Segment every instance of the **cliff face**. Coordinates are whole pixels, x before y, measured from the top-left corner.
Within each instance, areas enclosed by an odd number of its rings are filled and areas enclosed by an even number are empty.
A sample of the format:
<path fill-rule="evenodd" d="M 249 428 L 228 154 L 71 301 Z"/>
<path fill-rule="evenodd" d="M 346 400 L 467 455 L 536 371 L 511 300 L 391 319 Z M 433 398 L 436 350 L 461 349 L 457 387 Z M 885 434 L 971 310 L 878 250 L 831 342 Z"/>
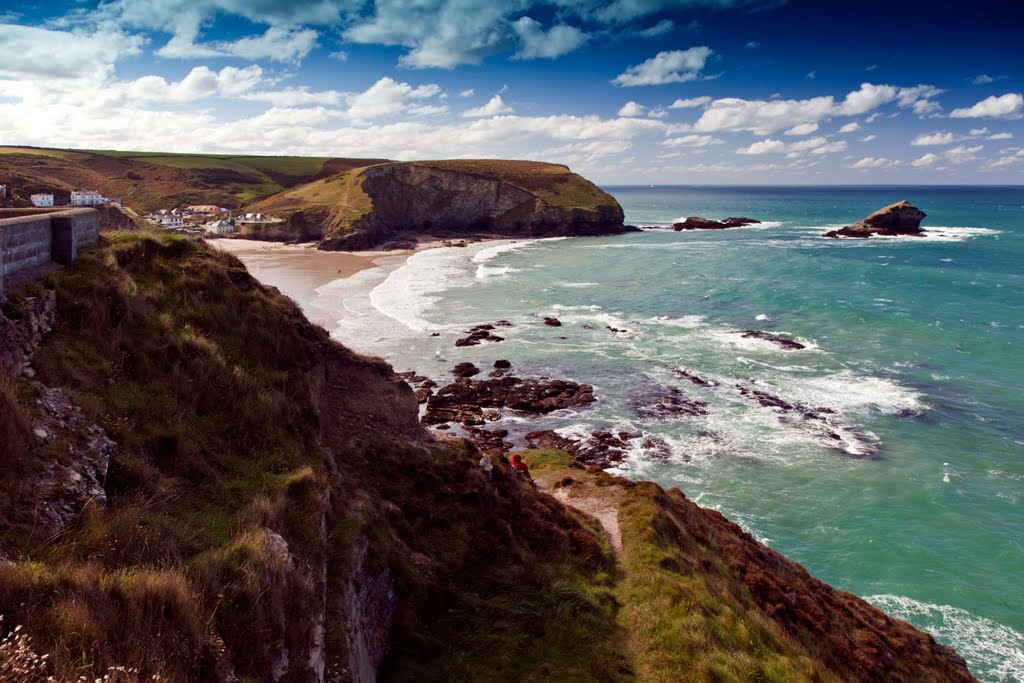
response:
<path fill-rule="evenodd" d="M 451 161 L 380 164 L 325 180 L 272 197 L 256 205 L 258 210 L 302 212 L 292 220 L 296 232 L 320 234 L 322 249 L 343 250 L 367 249 L 418 236 L 458 236 L 482 234 L 516 237 L 536 237 L 615 234 L 625 231 L 622 209 L 612 197 L 564 166 L 522 161 L 461 160 Z"/>
<path fill-rule="evenodd" d="M 0 453 L 0 610 L 7 628 L 21 623 L 37 651 L 50 653 L 46 671 L 61 680 L 103 676 L 109 666 L 124 665 L 171 680 L 347 681 L 398 680 L 682 680 L 693 678 L 788 680 L 971 680 L 956 653 L 852 596 L 835 591 L 721 517 L 689 502 L 681 493 L 584 470 L 559 452 L 536 451 L 527 455 L 543 487 L 537 491 L 514 479 L 496 455 L 492 482 L 476 466 L 480 456 L 462 440 L 433 441 L 419 425 L 413 392 L 385 363 L 350 352 L 305 320 L 294 303 L 256 282 L 234 258 L 193 241 L 142 234 L 109 235 L 46 285 L 56 291 L 57 316 L 31 361 L 37 385 L 0 373 L 0 442 L 13 446 Z M 93 457 L 78 438 L 101 429 L 110 467 L 97 478 L 103 501 L 71 494 L 56 502 L 67 513 L 57 522 L 31 515 L 34 476 L 56 466 L 70 468 Z M 69 404 L 61 414 L 45 416 L 54 390 Z M 12 307 L 44 294 L 13 294 Z M 32 431 L 39 419 L 47 426 L 45 439 Z"/>

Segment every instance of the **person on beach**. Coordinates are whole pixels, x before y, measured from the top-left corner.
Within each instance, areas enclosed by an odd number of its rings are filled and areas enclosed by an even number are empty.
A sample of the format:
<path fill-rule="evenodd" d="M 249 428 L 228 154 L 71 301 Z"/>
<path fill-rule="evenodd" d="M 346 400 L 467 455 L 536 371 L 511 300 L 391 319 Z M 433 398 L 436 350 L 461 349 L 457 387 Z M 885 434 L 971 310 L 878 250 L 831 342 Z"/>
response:
<path fill-rule="evenodd" d="M 520 478 L 532 484 L 533 482 L 532 478 L 530 474 L 528 465 L 522 460 L 522 456 L 518 453 L 513 453 L 510 464 L 512 473 L 513 472 Z"/>
<path fill-rule="evenodd" d="M 493 464 L 490 457 L 486 453 L 481 456 L 479 463 L 479 466 L 483 474 L 488 481 L 493 481 Z"/>

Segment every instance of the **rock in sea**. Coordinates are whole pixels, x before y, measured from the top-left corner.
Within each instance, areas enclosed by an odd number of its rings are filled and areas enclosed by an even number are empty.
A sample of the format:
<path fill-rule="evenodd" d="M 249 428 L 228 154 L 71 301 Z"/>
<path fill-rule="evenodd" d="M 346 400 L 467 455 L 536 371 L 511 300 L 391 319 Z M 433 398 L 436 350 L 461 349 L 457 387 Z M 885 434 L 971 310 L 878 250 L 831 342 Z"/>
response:
<path fill-rule="evenodd" d="M 841 229 L 827 232 L 823 236 L 836 238 L 841 236 L 859 238 L 866 238 L 875 235 L 891 236 L 896 235 L 923 236 L 923 232 L 920 226 L 922 219 L 926 217 L 925 213 L 905 200 L 882 208 L 876 211 L 863 220 Z"/>

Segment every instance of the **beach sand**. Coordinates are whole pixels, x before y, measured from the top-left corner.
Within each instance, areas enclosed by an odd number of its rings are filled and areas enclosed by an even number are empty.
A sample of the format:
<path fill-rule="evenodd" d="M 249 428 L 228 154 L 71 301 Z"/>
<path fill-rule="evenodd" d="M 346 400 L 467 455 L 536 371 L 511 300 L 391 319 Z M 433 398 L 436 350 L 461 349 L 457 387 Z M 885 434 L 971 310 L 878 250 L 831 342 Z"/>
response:
<path fill-rule="evenodd" d="M 375 260 L 385 257 L 407 256 L 413 252 L 392 251 L 358 252 L 334 252 L 317 250 L 314 244 L 294 244 L 238 239 L 210 239 L 210 245 L 228 252 L 239 258 L 254 277 L 264 284 L 276 287 L 299 304 L 308 315 L 313 310 L 312 305 L 318 296 L 317 289 L 333 281 L 350 277 L 363 270 L 375 267 Z M 322 325 L 329 321 L 314 320 Z"/>

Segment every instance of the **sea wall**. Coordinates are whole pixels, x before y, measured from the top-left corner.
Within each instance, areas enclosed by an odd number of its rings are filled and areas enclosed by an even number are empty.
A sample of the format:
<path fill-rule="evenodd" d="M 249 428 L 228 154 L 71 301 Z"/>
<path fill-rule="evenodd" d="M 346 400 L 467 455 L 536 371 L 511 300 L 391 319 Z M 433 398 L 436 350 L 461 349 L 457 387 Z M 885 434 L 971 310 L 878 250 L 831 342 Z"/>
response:
<path fill-rule="evenodd" d="M 99 214 L 95 209 L 0 209 L 0 301 L 5 297 L 5 281 L 19 272 L 51 262 L 67 264 L 74 260 L 79 249 L 95 242 L 98 236 Z"/>

